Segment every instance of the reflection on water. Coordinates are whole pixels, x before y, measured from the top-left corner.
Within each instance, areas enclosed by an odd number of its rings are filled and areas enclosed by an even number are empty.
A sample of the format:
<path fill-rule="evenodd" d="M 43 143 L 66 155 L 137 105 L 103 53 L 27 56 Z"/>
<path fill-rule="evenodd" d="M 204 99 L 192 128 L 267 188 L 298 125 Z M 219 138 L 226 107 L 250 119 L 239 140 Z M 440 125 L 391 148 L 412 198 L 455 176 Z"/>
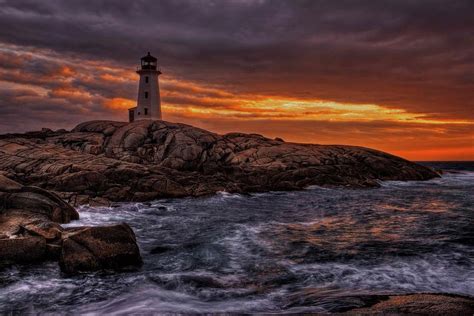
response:
<path fill-rule="evenodd" d="M 72 277 L 62 275 L 55 263 L 10 268 L 0 271 L 0 310 L 30 312 L 119 313 L 169 311 L 184 312 L 329 311 L 336 311 L 343 307 L 361 305 L 358 296 L 381 293 L 442 292 L 474 295 L 474 245 L 473 211 L 474 173 L 464 170 L 427 182 L 386 182 L 380 189 L 362 190 L 326 189 L 315 187 L 299 192 L 274 192 L 247 196 L 223 193 L 208 198 L 160 200 L 152 203 L 122 204 L 109 208 L 80 208 L 81 220 L 68 225 L 101 225 L 123 221 L 129 223 L 136 232 L 145 263 L 140 271 L 121 273 L 103 272 Z"/>

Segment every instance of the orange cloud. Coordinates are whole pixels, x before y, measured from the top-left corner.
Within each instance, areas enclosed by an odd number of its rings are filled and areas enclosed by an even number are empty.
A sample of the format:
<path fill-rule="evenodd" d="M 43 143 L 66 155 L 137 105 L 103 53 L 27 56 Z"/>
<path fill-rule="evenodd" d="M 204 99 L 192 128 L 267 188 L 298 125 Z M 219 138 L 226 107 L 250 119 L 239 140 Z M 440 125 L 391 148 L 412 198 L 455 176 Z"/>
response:
<path fill-rule="evenodd" d="M 112 98 L 114 99 L 109 99 L 105 100 L 104 105 L 109 108 L 115 110 L 120 111 L 124 111 L 124 112 L 130 108 L 134 107 L 136 105 L 136 101 L 131 100 L 122 98 Z"/>
<path fill-rule="evenodd" d="M 50 98 L 60 98 L 72 100 L 75 102 L 86 102 L 90 100 L 91 98 L 91 94 L 86 91 L 72 88 L 70 87 L 59 87 L 61 88 L 56 88 L 52 89 L 49 93 Z"/>
<path fill-rule="evenodd" d="M 77 72 L 71 67 L 67 66 L 62 66 L 59 72 L 59 75 L 66 77 L 71 77 L 77 74 Z"/>
<path fill-rule="evenodd" d="M 414 160 L 465 160 L 474 159 L 474 121 L 458 117 L 447 119 L 430 112 L 409 111 L 406 107 L 396 107 L 380 103 L 364 103 L 347 100 L 333 100 L 327 97 L 315 98 L 299 98 L 279 95 L 275 93 L 236 93 L 225 88 L 199 83 L 176 77 L 173 73 L 165 73 L 160 79 L 164 119 L 186 123 L 221 133 L 237 131 L 259 133 L 269 137 L 282 137 L 288 141 L 325 144 L 347 144 L 371 147 L 390 152 Z M 17 122 L 24 122 L 22 110 L 26 102 L 36 115 L 30 121 L 38 120 L 42 126 L 72 128 L 77 121 L 52 115 L 55 107 L 62 107 L 66 115 L 68 106 L 79 116 L 77 120 L 96 119 L 127 120 L 127 109 L 135 106 L 136 91 L 138 78 L 133 67 L 115 65 L 104 67 L 103 62 L 70 58 L 66 62 L 60 61 L 48 52 L 37 50 L 33 52 L 0 49 L 0 61 L 12 59 L 14 68 L 10 69 L 0 66 L 0 87 L 2 96 L 7 96 L 8 104 L 0 104 L 0 114 L 9 120 L 1 126 L 3 130 L 17 128 Z M 27 60 L 34 62 L 30 67 L 21 67 L 17 62 Z"/>

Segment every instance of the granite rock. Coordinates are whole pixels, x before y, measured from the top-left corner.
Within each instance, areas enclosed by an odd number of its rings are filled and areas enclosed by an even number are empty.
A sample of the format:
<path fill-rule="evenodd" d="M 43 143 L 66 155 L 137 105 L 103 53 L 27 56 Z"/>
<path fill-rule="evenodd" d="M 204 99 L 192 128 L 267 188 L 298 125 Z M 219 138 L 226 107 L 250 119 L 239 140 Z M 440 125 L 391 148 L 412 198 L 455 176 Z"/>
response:
<path fill-rule="evenodd" d="M 79 219 L 79 215 L 75 209 L 54 193 L 38 187 L 25 186 L 0 174 L 0 265 L 7 265 L 25 263 L 36 263 L 47 260 L 56 260 L 60 262 L 60 266 L 64 272 L 73 273 L 103 269 L 121 269 L 132 266 L 137 266 L 142 262 L 134 234 L 129 225 L 123 224 L 110 227 L 82 227 L 71 229 L 64 229 L 59 223 L 68 223 L 73 220 Z"/>
<path fill-rule="evenodd" d="M 64 232 L 63 237 L 62 249 L 60 259 L 60 265 L 63 272 L 70 273 L 76 273 L 92 271 L 103 269 L 122 269 L 125 267 L 134 267 L 139 266 L 142 262 L 135 236 L 131 228 L 127 224 L 123 223 L 118 225 L 98 227 L 84 227 L 69 229 Z"/>
<path fill-rule="evenodd" d="M 60 196 L 73 205 L 122 201 L 142 201 L 165 197 L 199 196 L 224 191 L 236 193 L 302 189 L 310 185 L 337 186 L 356 188 L 376 187 L 383 180 L 426 180 L 440 176 L 436 172 L 428 168 L 380 151 L 362 147 L 339 145 L 316 145 L 285 142 L 280 139 L 269 139 L 257 134 L 232 133 L 220 135 L 188 125 L 159 121 L 142 120 L 131 123 L 104 121 L 83 122 L 70 132 L 37 132 L 25 134 L 0 135 L 0 171 L 15 180 L 57 192 Z"/>

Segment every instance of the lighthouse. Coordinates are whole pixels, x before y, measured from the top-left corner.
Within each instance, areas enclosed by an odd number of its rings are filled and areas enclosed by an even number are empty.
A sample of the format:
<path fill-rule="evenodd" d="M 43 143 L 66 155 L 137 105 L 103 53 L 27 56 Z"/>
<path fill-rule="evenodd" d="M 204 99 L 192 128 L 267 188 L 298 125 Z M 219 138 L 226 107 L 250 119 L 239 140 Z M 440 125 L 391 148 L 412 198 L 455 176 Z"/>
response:
<path fill-rule="evenodd" d="M 157 65 L 157 59 L 148 52 L 148 54 L 141 58 L 141 64 L 136 72 L 140 75 L 137 101 L 137 106 L 133 108 L 129 109 L 129 121 L 132 122 L 136 120 L 162 120 L 159 81 L 158 77 L 161 73 L 160 69 Z"/>

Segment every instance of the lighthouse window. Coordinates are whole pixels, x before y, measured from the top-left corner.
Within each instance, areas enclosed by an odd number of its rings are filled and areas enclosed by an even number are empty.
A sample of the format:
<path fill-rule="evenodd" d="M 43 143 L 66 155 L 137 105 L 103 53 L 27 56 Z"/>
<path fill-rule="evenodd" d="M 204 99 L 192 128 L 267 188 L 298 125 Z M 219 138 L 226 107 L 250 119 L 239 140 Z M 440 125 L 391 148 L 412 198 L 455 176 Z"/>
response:
<path fill-rule="evenodd" d="M 144 115 L 148 115 L 148 110 L 146 107 L 144 110 Z"/>
<path fill-rule="evenodd" d="M 148 83 L 149 81 L 149 77 L 147 76 L 145 76 L 145 82 Z"/>
<path fill-rule="evenodd" d="M 145 98 L 148 98 L 148 92 L 145 92 Z"/>

